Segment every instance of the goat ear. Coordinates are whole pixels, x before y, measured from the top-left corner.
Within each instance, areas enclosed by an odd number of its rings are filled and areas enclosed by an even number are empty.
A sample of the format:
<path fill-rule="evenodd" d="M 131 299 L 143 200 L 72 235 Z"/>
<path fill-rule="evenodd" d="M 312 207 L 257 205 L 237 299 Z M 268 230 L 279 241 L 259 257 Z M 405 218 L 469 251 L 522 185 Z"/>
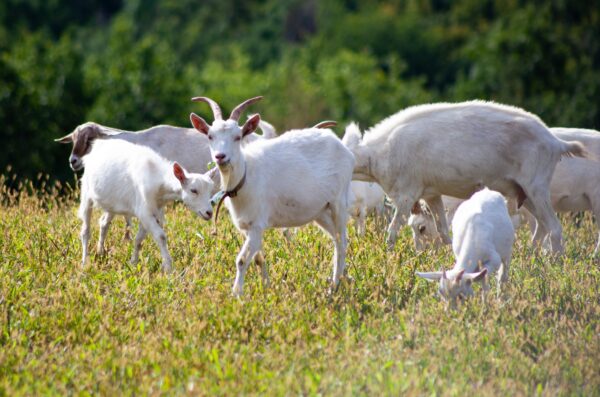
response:
<path fill-rule="evenodd" d="M 242 136 L 245 136 L 255 131 L 258 127 L 261 119 L 259 114 L 255 114 L 247 120 L 242 128 Z"/>
<path fill-rule="evenodd" d="M 173 172 L 175 176 L 180 182 L 183 186 L 187 180 L 184 169 L 176 162 L 174 163 L 173 164 Z"/>
<path fill-rule="evenodd" d="M 213 167 L 213 168 L 206 172 L 204 175 L 208 176 L 214 183 L 218 183 L 220 180 L 220 174 L 217 167 Z"/>
<path fill-rule="evenodd" d="M 411 214 L 419 214 L 422 212 L 421 207 L 419 200 L 417 200 L 414 204 L 411 209 Z"/>
<path fill-rule="evenodd" d="M 438 281 L 442 278 L 445 273 L 441 272 L 437 271 L 439 272 L 416 272 L 416 275 L 425 279 L 428 281 Z"/>
<path fill-rule="evenodd" d="M 482 281 L 485 277 L 487 273 L 487 268 L 485 268 L 479 272 L 472 273 L 468 273 L 463 276 L 465 279 L 470 280 L 477 282 Z"/>
<path fill-rule="evenodd" d="M 55 142 L 66 144 L 74 142 L 73 141 L 73 133 L 71 133 L 69 134 L 64 136 L 60 138 L 54 139 Z"/>
<path fill-rule="evenodd" d="M 208 134 L 209 128 L 209 126 L 204 119 L 194 113 L 190 113 L 190 120 L 194 128 L 200 132 L 204 134 Z"/>

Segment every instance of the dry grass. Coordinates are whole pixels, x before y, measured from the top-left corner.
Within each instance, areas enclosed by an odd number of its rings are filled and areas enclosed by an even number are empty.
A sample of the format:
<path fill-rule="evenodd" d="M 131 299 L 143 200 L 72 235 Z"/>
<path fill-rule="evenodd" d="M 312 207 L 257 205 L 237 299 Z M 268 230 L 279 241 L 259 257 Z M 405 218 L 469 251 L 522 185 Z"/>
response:
<path fill-rule="evenodd" d="M 361 240 L 351 231 L 349 255 L 351 282 L 345 282 L 333 297 L 326 294 L 332 245 L 316 227 L 305 227 L 288 243 L 277 230 L 266 233 L 264 245 L 273 287 L 263 290 L 257 268 L 250 268 L 242 301 L 232 298 L 230 291 L 235 271 L 234 258 L 242 242 L 225 213 L 219 221 L 218 237 L 211 234 L 212 226 L 189 214 L 180 206 L 171 207 L 167 214 L 167 234 L 176 272 L 165 276 L 159 271 L 160 255 L 154 243 L 147 239 L 138 266 L 129 266 L 130 244 L 122 241 L 124 226 L 122 218 L 116 220 L 108 237 L 109 253 L 105 258 L 93 257 L 91 266 L 81 270 L 75 200 L 22 187 L 35 194 L 12 197 L 3 191 L 0 220 L 0 395 L 79 394 L 127 395 L 154 394 L 233 395 L 244 394 L 305 395 L 470 395 L 600 395 L 600 268 L 591 256 L 597 232 L 588 218 L 580 228 L 564 227 L 568 237 L 566 256 L 561 260 L 538 255 L 529 248 L 527 231 L 520 232 L 513 259 L 510 282 L 503 299 L 495 299 L 493 290 L 485 307 L 477 297 L 457 311 L 448 312 L 434 296 L 435 287 L 413 276 L 416 269 L 429 270 L 452 264 L 450 249 L 415 254 L 408 231 L 402 235 L 394 252 L 385 252 L 382 234 L 371 219 L 366 237 Z"/>

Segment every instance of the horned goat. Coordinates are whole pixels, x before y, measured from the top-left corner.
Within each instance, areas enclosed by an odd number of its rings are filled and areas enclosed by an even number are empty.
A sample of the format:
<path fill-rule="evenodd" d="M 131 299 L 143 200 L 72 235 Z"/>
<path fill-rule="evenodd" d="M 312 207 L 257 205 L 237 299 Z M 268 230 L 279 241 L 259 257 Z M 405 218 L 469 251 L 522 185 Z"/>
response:
<path fill-rule="evenodd" d="M 236 107 L 227 120 L 223 120 L 221 109 L 215 101 L 205 97 L 197 97 L 192 100 L 209 103 L 216 118 L 211 125 L 193 112 L 190 116 L 192 125 L 200 132 L 208 137 L 212 156 L 221 175 L 221 183 L 229 212 L 235 226 L 245 237 L 245 242 L 236 259 L 236 276 L 233 288 L 233 295 L 242 296 L 245 273 L 254 257 L 261 266 L 263 283 L 268 285 L 268 275 L 261 249 L 264 229 L 300 226 L 314 221 L 331 236 L 335 244 L 332 286 L 336 287 L 345 269 L 345 254 L 347 242 L 346 229 L 348 200 L 354 160 L 350 152 L 330 130 L 312 128 L 292 131 L 273 139 L 260 141 L 243 147 L 242 143 L 245 137 L 256 129 L 261 119 L 258 114 L 247 120 L 242 127 L 238 125 L 239 116 L 246 107 L 262 98 L 258 97 L 247 100 Z"/>

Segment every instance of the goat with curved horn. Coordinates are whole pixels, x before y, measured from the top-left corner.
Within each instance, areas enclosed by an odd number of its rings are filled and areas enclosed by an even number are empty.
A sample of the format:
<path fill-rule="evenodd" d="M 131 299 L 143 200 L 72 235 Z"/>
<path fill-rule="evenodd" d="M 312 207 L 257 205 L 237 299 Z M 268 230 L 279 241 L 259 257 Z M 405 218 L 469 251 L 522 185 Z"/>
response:
<path fill-rule="evenodd" d="M 209 104 L 213 112 L 213 113 L 215 120 L 222 120 L 222 113 L 220 108 L 218 104 L 213 100 L 207 97 L 194 97 L 191 101 L 198 102 L 204 102 Z"/>
<path fill-rule="evenodd" d="M 264 97 L 262 96 L 256 96 L 258 97 L 251 98 L 243 102 L 233 109 L 229 118 L 231 120 L 238 121 L 241 114 L 245 109 L 245 108 L 254 103 L 262 99 Z"/>

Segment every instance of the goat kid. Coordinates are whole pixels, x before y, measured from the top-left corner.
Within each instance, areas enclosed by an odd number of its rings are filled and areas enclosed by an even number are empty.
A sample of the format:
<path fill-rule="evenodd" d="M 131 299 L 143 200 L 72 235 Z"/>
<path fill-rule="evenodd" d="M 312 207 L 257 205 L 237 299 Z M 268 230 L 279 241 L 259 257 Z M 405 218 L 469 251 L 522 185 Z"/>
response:
<path fill-rule="evenodd" d="M 140 246 L 149 232 L 158 245 L 163 259 L 161 268 L 166 272 L 171 271 L 172 260 L 168 251 L 166 235 L 164 231 L 164 206 L 171 201 L 180 200 L 191 210 L 207 221 L 212 215 L 210 196 L 214 186 L 210 173 L 204 174 L 188 173 L 177 163 L 172 164 L 149 148 L 120 140 L 97 140 L 89 154 L 84 157 L 85 170 L 81 185 L 81 201 L 78 214 L 83 223 L 81 231 L 82 251 L 82 267 L 86 264 L 88 254 L 89 226 L 93 205 L 102 208 L 106 213 L 137 217 L 140 223 L 134 246 L 131 262 L 137 263 Z M 101 229 L 101 233 L 106 233 L 106 229 Z"/>
<path fill-rule="evenodd" d="M 454 306 L 457 300 L 466 298 L 473 295 L 472 285 L 473 281 L 482 281 L 484 294 L 488 288 L 484 277 L 498 271 L 498 292 L 502 285 L 507 281 L 514 240 L 514 230 L 504 197 L 499 193 L 486 188 L 477 192 L 469 199 L 460 204 L 452 221 L 453 235 L 452 247 L 456 260 L 454 268 L 448 271 L 428 272 L 416 272 L 417 275 L 429 281 L 439 281 L 439 293 L 443 300 Z"/>

